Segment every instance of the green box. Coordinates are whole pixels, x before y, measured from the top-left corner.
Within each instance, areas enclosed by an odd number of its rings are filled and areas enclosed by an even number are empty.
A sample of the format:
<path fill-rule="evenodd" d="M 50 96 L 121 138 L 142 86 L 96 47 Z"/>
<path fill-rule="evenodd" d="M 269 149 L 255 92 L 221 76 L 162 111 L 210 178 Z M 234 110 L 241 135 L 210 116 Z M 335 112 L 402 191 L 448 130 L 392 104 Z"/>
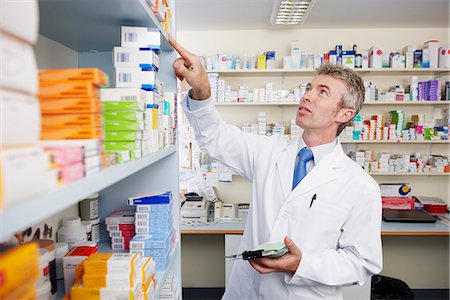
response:
<path fill-rule="evenodd" d="M 105 131 L 104 136 L 105 134 L 105 141 L 131 141 L 142 140 L 142 132 L 140 131 Z"/>
<path fill-rule="evenodd" d="M 129 151 L 139 149 L 141 148 L 141 142 L 139 141 L 120 141 L 118 142 L 106 142 L 104 143 L 105 151 Z"/>
<path fill-rule="evenodd" d="M 102 101 L 104 111 L 143 111 L 145 108 L 145 104 L 141 102 L 135 101 L 104 101 L 103 103 Z"/>
<path fill-rule="evenodd" d="M 140 121 L 130 121 L 110 120 L 105 120 L 104 124 L 104 128 L 106 132 L 111 131 L 133 131 L 144 130 L 144 122 Z"/>
<path fill-rule="evenodd" d="M 118 120 L 137 121 L 144 121 L 144 112 L 140 111 L 107 111 L 103 112 L 104 120 Z"/>

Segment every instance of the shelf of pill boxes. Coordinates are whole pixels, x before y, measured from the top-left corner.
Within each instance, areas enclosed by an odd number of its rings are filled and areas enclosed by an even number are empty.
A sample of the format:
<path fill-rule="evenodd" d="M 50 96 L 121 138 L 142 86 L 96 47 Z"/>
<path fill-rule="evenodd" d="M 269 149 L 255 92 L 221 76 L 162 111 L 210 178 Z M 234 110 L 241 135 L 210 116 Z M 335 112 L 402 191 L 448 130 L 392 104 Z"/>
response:
<path fill-rule="evenodd" d="M 174 262 L 180 261 L 181 250 L 180 245 L 181 244 L 179 240 L 177 240 L 174 245 L 170 257 L 169 263 L 164 271 L 157 271 L 155 276 L 156 282 L 156 287 L 154 297 L 154 299 L 158 299 L 160 294 L 162 285 L 166 279 L 170 274 L 174 273 L 174 267 L 176 263 Z M 109 241 L 103 241 L 98 244 L 99 252 L 102 253 L 108 253 L 112 252 Z"/>
<path fill-rule="evenodd" d="M 13 206 L 5 211 L 0 213 L 0 242 L 6 239 L 16 232 L 28 226 L 33 225 L 77 203 L 88 196 L 105 188 L 167 157 L 176 152 L 176 146 L 171 146 L 163 150 L 151 154 L 151 155 L 122 164 L 112 166 L 97 173 L 56 189 Z"/>
<path fill-rule="evenodd" d="M 342 145 L 343 144 L 446 144 L 450 145 L 450 141 L 444 140 L 341 140 Z"/>
<path fill-rule="evenodd" d="M 277 75 L 291 75 L 293 76 L 301 74 L 313 74 L 317 71 L 314 69 L 236 69 L 234 70 L 207 70 L 206 73 L 217 73 L 224 76 L 230 76 L 253 75 L 257 76 L 266 75 L 270 76 Z M 383 68 L 379 69 L 371 68 L 355 68 L 354 71 L 362 73 L 371 73 L 371 75 L 382 75 L 400 73 L 405 73 L 410 74 L 417 73 L 425 75 L 440 75 L 445 74 L 450 72 L 450 68 L 413 68 L 403 69 Z"/>
<path fill-rule="evenodd" d="M 408 173 L 404 173 L 386 172 L 370 172 L 368 173 L 372 176 L 450 176 L 450 173 L 443 173 L 445 172 L 439 173 L 430 173 L 432 172 L 424 173 L 416 173 L 412 172 Z"/>
<path fill-rule="evenodd" d="M 450 101 L 446 100 L 439 100 L 437 101 L 370 101 L 364 102 L 364 106 L 369 105 L 396 105 L 394 106 L 401 105 L 450 105 Z M 215 106 L 298 106 L 298 102 L 215 102 Z"/>
<path fill-rule="evenodd" d="M 72 0 L 57 1 L 51 0 L 39 0 L 40 22 L 39 26 L 41 34 L 66 46 L 78 52 L 110 51 L 115 46 L 120 45 L 121 31 L 121 26 L 138 26 L 158 29 L 161 33 L 161 50 L 174 50 L 168 42 L 168 34 L 161 25 L 148 3 L 144 0 L 92 0 L 88 1 Z"/>

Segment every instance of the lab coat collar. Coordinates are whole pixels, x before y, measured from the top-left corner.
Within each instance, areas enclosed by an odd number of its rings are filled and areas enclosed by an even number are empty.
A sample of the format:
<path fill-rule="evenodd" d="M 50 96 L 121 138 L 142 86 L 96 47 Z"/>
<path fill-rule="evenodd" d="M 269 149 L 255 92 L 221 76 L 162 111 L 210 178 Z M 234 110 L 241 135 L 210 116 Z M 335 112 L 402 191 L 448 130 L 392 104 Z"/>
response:
<path fill-rule="evenodd" d="M 276 163 L 279 180 L 282 187 L 283 197 L 286 202 L 300 195 L 318 187 L 337 178 L 336 170 L 342 167 L 344 160 L 345 154 L 339 141 L 331 152 L 325 155 L 312 169 L 297 186 L 293 191 L 292 186 L 293 174 L 297 152 L 298 140 L 296 140 L 289 143 L 282 152 Z"/>

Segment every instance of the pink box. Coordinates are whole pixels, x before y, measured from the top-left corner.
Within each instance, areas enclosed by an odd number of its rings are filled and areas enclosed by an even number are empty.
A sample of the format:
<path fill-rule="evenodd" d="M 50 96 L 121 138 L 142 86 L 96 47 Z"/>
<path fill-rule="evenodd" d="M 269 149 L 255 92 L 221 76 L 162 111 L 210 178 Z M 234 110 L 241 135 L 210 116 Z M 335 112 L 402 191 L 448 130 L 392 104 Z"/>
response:
<path fill-rule="evenodd" d="M 80 146 L 67 146 L 65 147 L 44 147 L 44 150 L 50 153 L 53 162 L 59 167 L 83 161 L 84 149 Z"/>
<path fill-rule="evenodd" d="M 82 162 L 78 162 L 73 164 L 61 166 L 59 169 L 59 179 L 63 184 L 67 184 L 74 181 L 84 177 L 84 165 Z"/>

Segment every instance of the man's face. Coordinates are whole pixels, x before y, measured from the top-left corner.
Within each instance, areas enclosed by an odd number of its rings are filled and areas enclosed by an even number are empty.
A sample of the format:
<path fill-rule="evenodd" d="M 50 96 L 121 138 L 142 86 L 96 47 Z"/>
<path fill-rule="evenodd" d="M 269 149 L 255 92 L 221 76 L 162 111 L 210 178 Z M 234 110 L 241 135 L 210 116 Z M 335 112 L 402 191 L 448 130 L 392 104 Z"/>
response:
<path fill-rule="evenodd" d="M 334 78 L 328 75 L 317 75 L 308 85 L 306 91 L 300 102 L 297 113 L 296 120 L 296 124 L 301 127 L 306 131 L 315 131 L 319 130 L 328 132 L 332 131 L 336 132 L 337 128 L 342 121 L 338 119 L 343 117 L 339 113 L 341 109 L 340 103 L 343 95 L 346 90 L 345 84 L 340 80 Z"/>

